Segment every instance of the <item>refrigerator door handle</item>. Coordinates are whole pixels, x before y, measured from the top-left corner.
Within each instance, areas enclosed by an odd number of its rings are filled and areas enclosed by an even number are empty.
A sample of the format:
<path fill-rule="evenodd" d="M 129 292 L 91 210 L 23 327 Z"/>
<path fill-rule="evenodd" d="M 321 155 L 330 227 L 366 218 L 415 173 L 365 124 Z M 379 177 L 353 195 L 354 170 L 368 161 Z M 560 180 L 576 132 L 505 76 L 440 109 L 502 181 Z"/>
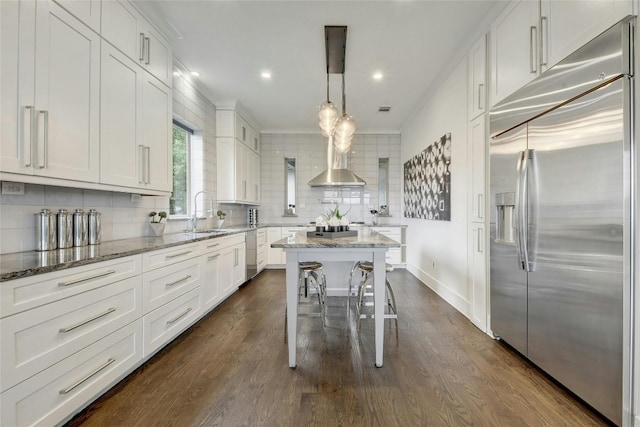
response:
<path fill-rule="evenodd" d="M 519 206 L 518 228 L 521 237 L 520 242 L 522 257 L 522 265 L 524 270 L 528 272 L 533 271 L 532 264 L 530 261 L 529 250 L 529 238 L 528 213 L 529 171 L 530 165 L 533 159 L 534 150 L 528 149 L 522 153 L 522 162 L 520 172 L 520 177 L 519 182 L 521 187 L 520 190 L 520 200 L 518 200 Z"/>
<path fill-rule="evenodd" d="M 516 241 L 516 250 L 520 269 L 524 269 L 524 265 L 522 245 L 522 231 L 521 226 L 522 206 L 521 202 L 522 194 L 522 175 L 524 151 L 518 152 L 518 158 L 516 166 L 516 185 L 514 213 L 515 214 L 513 219 L 515 223 L 514 225 Z"/>

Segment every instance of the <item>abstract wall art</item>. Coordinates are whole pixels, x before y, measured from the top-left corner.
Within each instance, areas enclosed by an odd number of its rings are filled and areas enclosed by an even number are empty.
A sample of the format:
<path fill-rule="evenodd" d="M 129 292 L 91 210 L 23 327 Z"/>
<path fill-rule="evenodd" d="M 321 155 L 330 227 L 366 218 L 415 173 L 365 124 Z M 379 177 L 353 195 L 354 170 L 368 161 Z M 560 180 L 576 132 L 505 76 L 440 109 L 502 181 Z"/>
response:
<path fill-rule="evenodd" d="M 430 145 L 420 153 L 404 163 L 404 217 L 445 221 L 451 221 L 451 176 L 450 172 L 451 160 L 451 134 L 447 133 Z"/>

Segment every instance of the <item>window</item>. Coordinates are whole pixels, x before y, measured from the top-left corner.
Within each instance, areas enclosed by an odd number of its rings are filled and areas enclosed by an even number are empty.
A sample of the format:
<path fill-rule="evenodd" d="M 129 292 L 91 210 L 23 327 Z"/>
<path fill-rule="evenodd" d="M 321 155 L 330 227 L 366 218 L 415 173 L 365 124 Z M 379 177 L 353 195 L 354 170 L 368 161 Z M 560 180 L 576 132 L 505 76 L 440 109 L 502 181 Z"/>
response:
<path fill-rule="evenodd" d="M 173 131 L 172 149 L 173 155 L 173 191 L 170 200 L 170 215 L 181 216 L 189 215 L 189 208 L 191 196 L 191 187 L 190 183 L 191 179 L 190 161 L 191 155 L 191 146 L 190 141 L 194 131 L 179 123 L 174 120 Z"/>

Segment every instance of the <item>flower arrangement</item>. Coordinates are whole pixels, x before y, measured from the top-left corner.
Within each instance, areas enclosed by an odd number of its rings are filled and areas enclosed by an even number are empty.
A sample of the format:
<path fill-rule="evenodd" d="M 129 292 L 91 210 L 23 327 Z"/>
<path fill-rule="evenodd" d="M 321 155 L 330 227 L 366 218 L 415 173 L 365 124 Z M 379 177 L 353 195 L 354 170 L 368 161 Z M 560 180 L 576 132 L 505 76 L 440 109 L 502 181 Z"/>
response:
<path fill-rule="evenodd" d="M 148 215 L 151 219 L 150 223 L 161 223 L 162 219 L 167 218 L 167 213 L 163 211 L 159 212 L 151 211 Z M 159 218 L 156 222 L 156 216 L 160 217 Z"/>
<path fill-rule="evenodd" d="M 221 210 L 218 210 L 216 213 L 216 214 L 220 220 L 224 220 L 226 216 L 226 213 Z"/>
<path fill-rule="evenodd" d="M 341 213 L 338 206 L 336 205 L 335 209 L 330 209 L 326 214 L 318 216 L 316 219 L 316 227 L 319 228 L 329 227 L 329 231 L 343 231 L 348 229 L 349 221 L 348 217 L 346 215 L 350 209 L 345 213 Z"/>

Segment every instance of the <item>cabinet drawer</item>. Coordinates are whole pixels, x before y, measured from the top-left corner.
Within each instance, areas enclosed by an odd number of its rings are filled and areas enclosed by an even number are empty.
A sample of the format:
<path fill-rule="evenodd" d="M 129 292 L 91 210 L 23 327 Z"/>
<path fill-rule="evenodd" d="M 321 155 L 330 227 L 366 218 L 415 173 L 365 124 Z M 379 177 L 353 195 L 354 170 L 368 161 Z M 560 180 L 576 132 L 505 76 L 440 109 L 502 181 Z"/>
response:
<path fill-rule="evenodd" d="M 0 335 L 2 342 L 0 364 L 0 389 L 4 390 L 45 369 L 103 337 L 142 316 L 141 275 L 41 307 L 14 315 L 0 320 Z"/>
<path fill-rule="evenodd" d="M 122 280 L 137 275 L 141 274 L 141 255 L 137 255 L 54 272 L 5 282 L 0 284 L 0 317 L 4 317 L 46 304 Z"/>
<path fill-rule="evenodd" d="M 385 260 L 387 263 L 394 264 L 401 264 L 402 262 L 401 252 L 401 248 L 389 248 L 385 255 Z"/>
<path fill-rule="evenodd" d="M 179 296 L 201 285 L 201 273 L 202 267 L 200 258 L 196 258 L 154 270 L 143 274 L 143 312 L 147 313 L 174 299 Z"/>
<path fill-rule="evenodd" d="M 142 325 L 140 320 L 124 327 L 5 392 L 1 394 L 0 426 L 57 425 L 68 418 L 106 389 L 122 378 L 138 365 L 142 359 Z"/>
<path fill-rule="evenodd" d="M 397 241 L 400 242 L 401 236 L 401 229 L 397 228 L 374 228 L 375 231 L 386 236 L 387 237 Z"/>
<path fill-rule="evenodd" d="M 148 314 L 143 317 L 144 357 L 146 358 L 154 353 L 164 345 L 194 322 L 200 316 L 202 309 L 202 300 L 200 288 L 197 288 L 184 295 L 181 296 Z"/>
<path fill-rule="evenodd" d="M 221 237 L 205 242 L 207 244 L 205 247 L 207 251 L 222 249 L 239 244 L 245 242 L 245 233 L 240 233 Z"/>
<path fill-rule="evenodd" d="M 257 242 L 258 244 L 262 243 L 266 243 L 266 229 L 258 229 L 257 232 Z"/>
<path fill-rule="evenodd" d="M 181 261 L 198 256 L 202 253 L 202 246 L 199 242 L 192 244 L 188 244 L 155 251 L 143 254 L 143 271 L 150 271 L 150 270 L 168 265 L 174 264 Z"/>

